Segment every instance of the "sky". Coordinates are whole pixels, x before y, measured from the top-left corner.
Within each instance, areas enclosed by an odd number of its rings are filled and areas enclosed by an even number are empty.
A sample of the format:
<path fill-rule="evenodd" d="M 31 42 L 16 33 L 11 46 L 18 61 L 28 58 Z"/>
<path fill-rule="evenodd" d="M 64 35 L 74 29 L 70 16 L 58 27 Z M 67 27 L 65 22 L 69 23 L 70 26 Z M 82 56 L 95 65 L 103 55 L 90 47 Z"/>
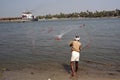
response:
<path fill-rule="evenodd" d="M 110 10 L 120 9 L 120 0 L 0 0 L 0 17 L 14 17 L 21 16 L 22 12 L 27 11 L 31 11 L 35 16 L 42 15 L 52 14 L 67 13 L 79 12 L 89 10 L 89 11 L 93 11 L 93 12 L 97 10 L 97 11 Z"/>

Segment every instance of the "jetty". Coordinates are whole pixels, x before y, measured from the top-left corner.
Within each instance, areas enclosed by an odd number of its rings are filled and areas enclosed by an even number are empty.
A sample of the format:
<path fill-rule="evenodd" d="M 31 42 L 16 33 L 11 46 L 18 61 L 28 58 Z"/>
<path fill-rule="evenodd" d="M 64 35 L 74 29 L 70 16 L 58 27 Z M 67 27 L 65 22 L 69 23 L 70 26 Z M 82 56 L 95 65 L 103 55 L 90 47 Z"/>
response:
<path fill-rule="evenodd" d="M 19 17 L 8 17 L 0 18 L 0 22 L 20 22 L 33 21 L 38 21 L 38 19 L 34 17 L 34 15 L 30 12 L 23 12 L 21 16 Z"/>

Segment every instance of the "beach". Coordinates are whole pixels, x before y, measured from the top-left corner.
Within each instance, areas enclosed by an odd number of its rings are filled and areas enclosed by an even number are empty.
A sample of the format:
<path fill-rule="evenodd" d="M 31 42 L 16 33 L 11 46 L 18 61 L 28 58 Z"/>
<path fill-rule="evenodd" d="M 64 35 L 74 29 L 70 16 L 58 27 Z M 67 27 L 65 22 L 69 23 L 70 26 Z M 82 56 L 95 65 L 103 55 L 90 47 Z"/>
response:
<path fill-rule="evenodd" d="M 104 19 L 85 19 L 63 20 L 54 20 L 31 22 L 20 23 L 14 22 L 10 22 L 6 23 L 2 22 L 0 24 L 0 80 L 119 80 L 120 76 L 120 35 L 119 37 L 120 31 L 120 22 L 119 24 L 120 19 L 118 18 L 112 18 L 110 19 L 106 18 Z M 80 53 L 79 69 L 77 74 L 73 77 L 71 77 L 70 66 L 69 67 L 71 54 L 69 44 L 70 41 L 73 40 L 76 34 L 80 36 L 80 41 L 82 42 L 82 46 L 85 47 L 86 45 L 90 45 L 89 46 L 83 49 Z M 59 40 L 55 40 L 55 36 L 62 34 L 62 38 Z"/>
<path fill-rule="evenodd" d="M 99 69 L 96 65 L 96 67 L 91 67 L 87 65 L 82 63 L 80 64 L 79 65 L 79 70 L 77 74 L 73 77 L 71 76 L 69 64 L 67 63 L 63 63 L 61 64 L 57 63 L 53 62 L 55 63 L 41 63 L 42 66 L 36 66 L 28 67 L 20 69 L 12 69 L 4 68 L 0 70 L 0 80 L 119 80 L 120 72 L 120 70 L 114 69 L 110 68 L 112 67 L 114 68 L 114 66 L 106 66 L 100 65 L 98 66 L 103 66 L 100 68 Z M 86 64 L 90 64 L 92 63 L 88 63 Z M 105 67 L 103 68 L 102 67 Z"/>

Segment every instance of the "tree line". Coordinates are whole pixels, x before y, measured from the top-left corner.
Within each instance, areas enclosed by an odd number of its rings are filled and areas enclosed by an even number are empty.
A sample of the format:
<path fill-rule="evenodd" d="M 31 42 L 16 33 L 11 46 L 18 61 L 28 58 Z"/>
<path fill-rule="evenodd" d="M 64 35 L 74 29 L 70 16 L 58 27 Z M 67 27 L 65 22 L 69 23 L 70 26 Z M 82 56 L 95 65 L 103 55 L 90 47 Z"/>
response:
<path fill-rule="evenodd" d="M 93 12 L 88 10 L 84 12 L 76 13 L 78 12 L 66 14 L 62 13 L 53 15 L 49 14 L 44 16 L 37 16 L 38 19 L 47 19 L 60 18 L 95 18 L 108 17 L 120 17 L 120 10 L 118 9 L 114 9 L 116 10 L 108 11 L 104 11 L 106 10 L 101 11 L 97 11 Z"/>

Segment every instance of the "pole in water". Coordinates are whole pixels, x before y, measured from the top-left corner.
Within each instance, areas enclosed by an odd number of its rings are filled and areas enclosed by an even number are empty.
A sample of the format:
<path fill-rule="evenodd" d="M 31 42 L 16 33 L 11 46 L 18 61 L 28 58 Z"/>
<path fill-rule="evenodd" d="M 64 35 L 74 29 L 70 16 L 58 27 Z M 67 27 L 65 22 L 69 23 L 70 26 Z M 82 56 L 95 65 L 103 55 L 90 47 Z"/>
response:
<path fill-rule="evenodd" d="M 51 29 L 48 29 L 48 33 L 52 32 L 53 30 L 53 28 L 49 28 Z"/>
<path fill-rule="evenodd" d="M 81 27 L 79 28 L 83 28 L 85 25 L 86 24 L 83 24 L 79 26 Z"/>

